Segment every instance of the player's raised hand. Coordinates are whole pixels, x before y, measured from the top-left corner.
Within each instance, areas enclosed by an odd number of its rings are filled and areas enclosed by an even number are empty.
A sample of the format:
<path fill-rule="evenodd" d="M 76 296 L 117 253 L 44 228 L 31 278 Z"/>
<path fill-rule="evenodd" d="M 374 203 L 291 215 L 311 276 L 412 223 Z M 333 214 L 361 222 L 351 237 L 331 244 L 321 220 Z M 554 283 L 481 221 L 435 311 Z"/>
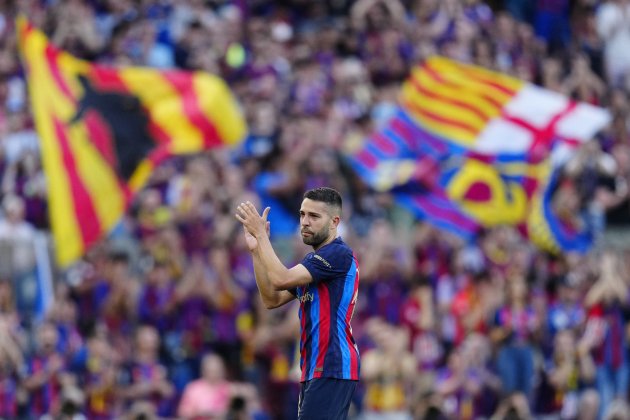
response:
<path fill-rule="evenodd" d="M 269 235 L 270 228 L 270 224 L 267 219 L 270 209 L 269 207 L 265 208 L 262 215 L 259 214 L 255 207 L 251 202 L 248 201 L 237 206 L 237 211 L 235 216 L 238 221 L 242 223 L 248 248 L 251 252 L 257 247 L 258 243 L 257 238 L 264 234 Z"/>

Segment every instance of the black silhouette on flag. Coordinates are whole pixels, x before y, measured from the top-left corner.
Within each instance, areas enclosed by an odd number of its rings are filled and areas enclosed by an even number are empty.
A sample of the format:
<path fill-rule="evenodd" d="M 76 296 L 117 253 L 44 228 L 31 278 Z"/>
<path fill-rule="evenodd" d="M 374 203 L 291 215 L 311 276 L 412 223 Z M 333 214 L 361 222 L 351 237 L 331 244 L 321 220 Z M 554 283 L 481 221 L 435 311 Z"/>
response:
<path fill-rule="evenodd" d="M 77 111 L 69 123 L 73 124 L 83 119 L 88 111 L 96 112 L 107 126 L 113 138 L 115 157 L 114 168 L 121 178 L 128 181 L 141 161 L 155 148 L 156 144 L 149 131 L 149 119 L 138 98 L 130 94 L 112 91 L 97 91 L 86 76 L 81 75 L 78 78 L 85 91 L 77 106 Z"/>

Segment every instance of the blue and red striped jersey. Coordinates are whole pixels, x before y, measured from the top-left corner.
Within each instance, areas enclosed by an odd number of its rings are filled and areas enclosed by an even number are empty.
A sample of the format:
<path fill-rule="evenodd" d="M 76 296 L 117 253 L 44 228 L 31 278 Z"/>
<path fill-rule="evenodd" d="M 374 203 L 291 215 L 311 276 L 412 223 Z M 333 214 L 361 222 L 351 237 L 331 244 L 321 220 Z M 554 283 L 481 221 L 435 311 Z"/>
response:
<path fill-rule="evenodd" d="M 307 285 L 295 288 L 294 293 L 300 302 L 299 314 L 301 325 L 300 349 L 301 353 L 300 363 L 302 372 L 301 382 L 321 377 L 354 380 L 358 380 L 360 361 L 359 352 L 352 334 L 351 322 L 357 298 L 359 281 L 359 266 L 352 250 L 339 237 L 317 251 L 307 254 L 301 262 L 311 274 L 313 281 Z"/>

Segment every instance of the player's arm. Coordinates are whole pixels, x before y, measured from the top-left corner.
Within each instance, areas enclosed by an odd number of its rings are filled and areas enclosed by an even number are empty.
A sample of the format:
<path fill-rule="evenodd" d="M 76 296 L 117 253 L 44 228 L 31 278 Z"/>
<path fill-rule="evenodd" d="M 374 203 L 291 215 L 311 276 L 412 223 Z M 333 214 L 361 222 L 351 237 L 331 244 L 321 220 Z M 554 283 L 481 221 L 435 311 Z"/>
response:
<path fill-rule="evenodd" d="M 272 247 L 267 228 L 267 216 L 270 209 L 266 207 L 261 217 L 252 203 L 248 202 L 238 206 L 236 217 L 243 225 L 246 232 L 254 238 L 255 245 L 250 249 L 253 257 L 256 280 L 266 307 L 276 307 L 286 303 L 294 296 L 287 291 L 309 283 L 313 280 L 310 273 L 301 263 L 289 269 L 280 260 Z"/>
<path fill-rule="evenodd" d="M 252 252 L 255 277 L 259 292 L 264 305 L 268 309 L 279 307 L 293 300 L 295 297 L 292 293 L 286 290 L 277 290 L 271 283 L 267 275 L 265 266 L 260 257 L 258 252 Z"/>
<path fill-rule="evenodd" d="M 267 235 L 261 235 L 256 237 L 258 241 L 259 246 L 254 252 L 260 260 L 265 269 L 265 273 L 272 287 L 277 290 L 284 291 L 292 289 L 296 287 L 305 285 L 311 282 L 312 278 L 311 274 L 304 265 L 300 264 L 288 269 L 280 260 L 275 252 Z"/>

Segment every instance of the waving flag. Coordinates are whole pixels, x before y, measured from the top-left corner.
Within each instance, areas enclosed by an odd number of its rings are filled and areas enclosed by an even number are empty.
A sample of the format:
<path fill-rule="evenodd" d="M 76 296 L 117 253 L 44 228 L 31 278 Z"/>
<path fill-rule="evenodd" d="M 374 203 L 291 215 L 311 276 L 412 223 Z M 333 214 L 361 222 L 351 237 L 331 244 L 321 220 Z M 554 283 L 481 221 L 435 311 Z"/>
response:
<path fill-rule="evenodd" d="M 473 237 L 481 228 L 505 224 L 526 226 L 533 241 L 551 251 L 586 249 L 589 237 L 585 227 L 573 231 L 560 221 L 549 206 L 550 196 L 554 190 L 552 172 L 567 160 L 579 145 L 590 139 L 610 121 L 606 110 L 583 103 L 577 103 L 561 95 L 499 73 L 433 56 L 413 71 L 401 89 L 399 110 L 382 130 L 372 135 L 359 149 L 351 153 L 350 161 L 361 177 L 375 189 L 392 191 L 399 202 L 413 210 L 416 214 L 440 227 L 464 237 Z"/>
<path fill-rule="evenodd" d="M 40 137 L 43 162 L 49 189 L 50 216 L 58 263 L 65 267 L 80 257 L 89 247 L 111 231 L 125 212 L 132 197 L 144 184 L 157 164 L 169 155 L 195 152 L 210 148 L 236 144 L 245 137 L 246 126 L 235 100 L 226 84 L 220 79 L 210 74 L 175 71 L 163 71 L 134 67 L 115 69 L 92 64 L 74 57 L 55 48 L 42 32 L 31 26 L 24 18 L 19 18 L 17 25 L 19 47 L 26 71 L 32 110 Z"/>

